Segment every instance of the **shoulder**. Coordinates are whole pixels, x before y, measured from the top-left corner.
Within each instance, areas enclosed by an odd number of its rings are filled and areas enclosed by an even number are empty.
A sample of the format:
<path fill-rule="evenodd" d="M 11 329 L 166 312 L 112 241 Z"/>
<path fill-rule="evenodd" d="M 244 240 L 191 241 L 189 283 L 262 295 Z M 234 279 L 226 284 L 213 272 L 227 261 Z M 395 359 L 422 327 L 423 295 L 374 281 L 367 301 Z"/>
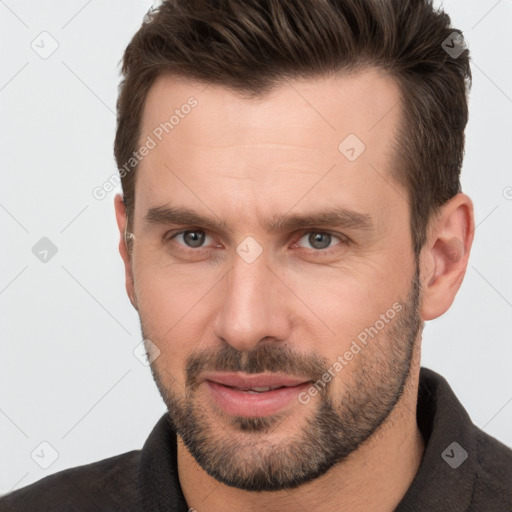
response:
<path fill-rule="evenodd" d="M 128 509 L 127 502 L 135 506 L 139 501 L 138 469 L 141 450 L 135 450 L 126 453 L 85 465 L 64 470 L 46 477 L 30 485 L 12 492 L 0 498 L 0 512 L 50 511 L 82 512 L 104 510 L 114 511 L 119 510 L 137 510 L 136 508 Z"/>
<path fill-rule="evenodd" d="M 504 511 L 508 511 L 512 510 L 512 449 L 507 446 L 478 428 L 476 429 L 477 447 L 477 471 L 475 476 L 475 480 L 472 503 L 473 507 L 485 507 L 486 510 Z"/>

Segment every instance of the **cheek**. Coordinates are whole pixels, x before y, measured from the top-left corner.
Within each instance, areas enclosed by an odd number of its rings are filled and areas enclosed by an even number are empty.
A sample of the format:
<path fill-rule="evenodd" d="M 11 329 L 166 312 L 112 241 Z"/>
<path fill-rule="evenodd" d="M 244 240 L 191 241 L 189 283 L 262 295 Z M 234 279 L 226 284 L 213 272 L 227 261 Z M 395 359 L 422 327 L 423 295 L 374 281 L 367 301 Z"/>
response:
<path fill-rule="evenodd" d="M 393 273 L 385 269 L 385 265 L 364 265 L 356 272 L 343 272 L 339 269 L 314 275 L 303 276 L 295 276 L 296 289 L 306 305 L 305 314 L 299 322 L 309 341 L 309 350 L 319 350 L 331 365 L 350 348 L 353 341 L 367 338 L 368 329 L 375 334 L 375 324 L 378 334 L 372 340 L 382 340 L 396 318 L 394 306 L 404 298 L 409 290 L 406 269 L 402 268 L 399 278 Z M 387 311 L 391 311 L 390 315 L 385 316 Z M 357 361 L 358 356 L 352 358 Z"/>
<path fill-rule="evenodd" d="M 135 289 L 139 306 L 139 312 L 147 318 L 153 320 L 157 326 L 166 325 L 170 327 L 195 306 L 215 283 L 215 272 L 210 271 L 202 264 L 195 265 L 175 263 L 170 263 L 169 258 L 161 251 L 145 251 L 141 250 L 138 254 L 134 254 L 134 273 Z"/>
<path fill-rule="evenodd" d="M 145 264 L 134 268 L 135 287 L 141 324 L 147 337 L 157 345 L 161 352 L 158 364 L 159 369 L 164 368 L 172 374 L 175 379 L 181 380 L 186 358 L 201 342 L 207 332 L 209 315 L 208 310 L 211 306 L 211 296 L 209 292 L 216 281 L 208 282 L 205 275 L 199 272 L 188 272 L 178 268 L 174 269 L 163 269 L 157 265 L 151 265 L 147 259 Z M 161 377 L 165 379 L 165 374 Z"/>

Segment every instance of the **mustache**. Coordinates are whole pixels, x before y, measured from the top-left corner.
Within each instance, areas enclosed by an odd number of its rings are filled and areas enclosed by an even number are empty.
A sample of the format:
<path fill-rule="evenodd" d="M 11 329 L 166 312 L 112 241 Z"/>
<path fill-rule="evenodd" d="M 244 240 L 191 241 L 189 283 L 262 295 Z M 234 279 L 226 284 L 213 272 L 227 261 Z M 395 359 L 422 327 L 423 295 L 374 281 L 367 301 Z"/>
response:
<path fill-rule="evenodd" d="M 286 347 L 266 344 L 257 347 L 251 351 L 239 351 L 229 344 L 217 350 L 204 350 L 194 353 L 188 358 L 186 366 L 186 386 L 193 391 L 198 387 L 201 382 L 200 375 L 206 371 L 258 373 L 268 372 L 282 374 L 317 381 L 326 371 L 329 366 L 326 360 L 321 358 L 314 354 L 301 354 Z"/>

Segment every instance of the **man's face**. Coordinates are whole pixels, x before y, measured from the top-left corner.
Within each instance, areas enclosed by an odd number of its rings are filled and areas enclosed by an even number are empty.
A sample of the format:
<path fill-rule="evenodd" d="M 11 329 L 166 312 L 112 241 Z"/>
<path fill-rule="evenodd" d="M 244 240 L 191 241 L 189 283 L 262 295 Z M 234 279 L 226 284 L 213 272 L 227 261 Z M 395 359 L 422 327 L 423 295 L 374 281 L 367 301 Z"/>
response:
<path fill-rule="evenodd" d="M 144 337 L 161 350 L 151 369 L 180 437 L 204 470 L 225 484 L 249 490 L 269 490 L 296 486 L 322 474 L 353 451 L 379 427 L 398 401 L 409 373 L 412 349 L 419 330 L 417 265 L 412 251 L 407 193 L 392 177 L 394 141 L 400 113 L 399 91 L 392 79 L 374 71 L 334 78 L 293 81 L 258 99 L 245 99 L 224 88 L 197 84 L 167 76 L 159 78 L 150 90 L 145 107 L 140 142 L 152 146 L 137 169 L 132 258 L 134 293 Z M 172 221 L 164 209 L 188 210 L 210 221 Z M 161 126 L 176 113 L 171 125 Z"/>

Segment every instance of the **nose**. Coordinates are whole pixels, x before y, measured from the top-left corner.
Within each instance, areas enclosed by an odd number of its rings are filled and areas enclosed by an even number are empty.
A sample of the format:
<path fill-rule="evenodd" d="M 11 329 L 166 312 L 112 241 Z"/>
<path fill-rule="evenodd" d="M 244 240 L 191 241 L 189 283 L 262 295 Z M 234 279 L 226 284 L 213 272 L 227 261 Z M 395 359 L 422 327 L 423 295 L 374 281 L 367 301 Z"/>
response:
<path fill-rule="evenodd" d="M 264 251 L 256 260 L 249 263 L 235 253 L 232 269 L 223 281 L 220 299 L 222 303 L 217 313 L 214 329 L 216 335 L 240 351 L 249 351 L 256 348 L 259 344 L 285 340 L 290 336 L 291 311 L 287 308 L 292 304 L 287 304 L 287 295 L 284 290 L 284 284 L 275 276 L 276 270 L 271 271 L 268 267 L 268 262 Z"/>

